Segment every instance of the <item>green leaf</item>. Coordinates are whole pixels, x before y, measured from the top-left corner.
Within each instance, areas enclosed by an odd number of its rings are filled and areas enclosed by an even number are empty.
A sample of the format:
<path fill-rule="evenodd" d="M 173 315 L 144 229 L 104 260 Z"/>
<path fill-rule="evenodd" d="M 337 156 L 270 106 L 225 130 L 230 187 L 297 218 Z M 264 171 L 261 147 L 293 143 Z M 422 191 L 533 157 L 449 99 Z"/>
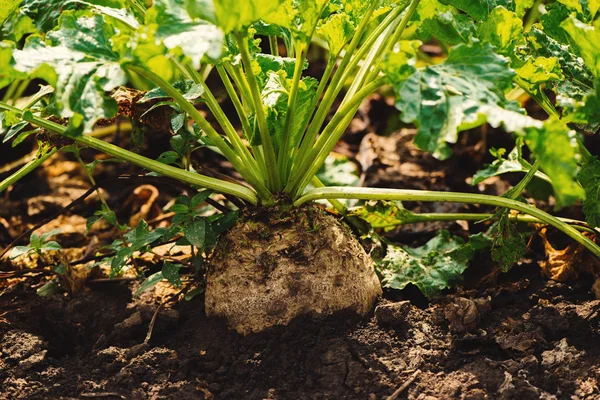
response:
<path fill-rule="evenodd" d="M 416 70 L 417 55 L 419 48 L 423 43 L 419 40 L 402 40 L 397 43 L 392 50 L 384 57 L 383 69 L 390 81 L 397 85 L 399 84 L 411 76 Z"/>
<path fill-rule="evenodd" d="M 522 154 L 523 138 L 517 138 L 517 143 L 514 149 L 504 158 L 505 149 L 498 149 L 500 150 L 491 149 L 490 153 L 498 158 L 491 164 L 487 164 L 484 169 L 477 171 L 472 180 L 471 185 L 475 186 L 484 180 L 493 176 L 496 176 L 512 172 L 521 172 L 526 173 L 530 170 L 532 166 L 528 161 L 523 158 Z M 543 180 L 548 180 L 547 176 L 539 171 L 536 171 L 535 176 Z"/>
<path fill-rule="evenodd" d="M 283 0 L 275 0 L 266 2 L 262 0 L 248 0 L 241 2 L 237 0 L 203 0 L 199 1 L 195 0 L 186 1 L 191 16 L 206 19 L 214 23 L 223 30 L 225 34 L 247 27 L 261 19 L 268 14 L 280 7 Z"/>
<path fill-rule="evenodd" d="M 161 238 L 160 232 L 153 231 L 151 232 L 147 223 L 143 220 L 141 220 L 135 229 L 125 234 L 124 236 L 127 241 L 130 245 L 130 249 L 133 251 L 137 251 Z"/>
<path fill-rule="evenodd" d="M 21 121 L 11 126 L 7 132 L 6 133 L 1 143 L 5 143 L 9 141 L 28 125 L 30 124 L 26 121 Z"/>
<path fill-rule="evenodd" d="M 483 41 L 488 42 L 495 46 L 497 53 L 509 56 L 512 55 L 515 46 L 524 41 L 523 32 L 523 21 L 513 12 L 509 11 L 503 7 L 496 7 L 478 27 L 478 37 Z"/>
<path fill-rule="evenodd" d="M 11 14 L 15 11 L 19 4 L 20 4 L 21 0 L 0 0 L 0 26 L 4 23 Z"/>
<path fill-rule="evenodd" d="M 163 279 L 164 279 L 162 271 L 150 275 L 144 282 L 143 282 L 133 296 L 138 297 L 142 293 L 147 290 L 153 287 L 159 282 Z"/>
<path fill-rule="evenodd" d="M 14 259 L 24 254 L 28 255 L 34 251 L 31 247 L 27 246 L 16 246 L 11 249 L 11 250 L 9 254 L 9 259 Z"/>
<path fill-rule="evenodd" d="M 521 131 L 528 126 L 541 126 L 541 122 L 534 120 L 519 113 L 516 105 L 507 101 L 503 93 L 511 87 L 514 71 L 509 68 L 507 60 L 493 52 L 489 44 L 474 43 L 470 45 L 459 45 L 453 48 L 448 57 L 443 63 L 418 70 L 406 80 L 395 81 L 395 75 L 390 76 L 397 96 L 396 107 L 402 112 L 401 119 L 407 123 L 414 123 L 420 128 L 414 142 L 421 149 L 432 152 L 435 157 L 444 159 L 450 156 L 451 150 L 446 143 L 456 143 L 459 131 L 474 128 L 486 122 L 495 127 L 502 125 L 509 132 Z"/>
<path fill-rule="evenodd" d="M 526 236 L 518 231 L 516 224 L 509 219 L 507 210 L 500 213 L 500 218 L 489 230 L 488 235 L 492 241 L 492 259 L 499 264 L 501 271 L 506 272 L 523 257 L 527 249 L 527 245 Z"/>
<path fill-rule="evenodd" d="M 291 30 L 295 46 L 302 48 L 306 48 L 309 44 L 327 0 L 284 0 L 282 4 L 269 14 L 265 14 L 263 20 L 267 23 L 276 25 Z"/>
<path fill-rule="evenodd" d="M 204 190 L 200 192 L 193 196 L 190 202 L 190 206 L 193 210 L 199 206 L 207 200 L 212 193 L 212 191 L 210 190 Z"/>
<path fill-rule="evenodd" d="M 450 11 L 445 12 L 440 12 L 431 18 L 425 19 L 419 27 L 419 31 L 423 34 L 434 37 L 439 40 L 452 45 L 463 43 L 469 43 L 475 35 L 476 31 L 475 25 L 469 17 L 463 14 L 455 14 Z"/>
<path fill-rule="evenodd" d="M 328 44 L 330 52 L 330 57 L 337 56 L 346 44 L 352 39 L 355 29 L 350 18 L 347 14 L 340 13 L 332 14 L 332 15 L 320 23 L 317 29 L 316 34 L 324 38 Z"/>
<path fill-rule="evenodd" d="M 580 21 L 574 17 L 571 16 L 561 23 L 561 27 L 568 33 L 571 38 L 571 45 L 579 56 L 582 57 L 586 65 L 596 78 L 600 78 L 600 20 L 596 21 L 594 26 L 588 25 Z"/>
<path fill-rule="evenodd" d="M 539 57 L 535 58 L 530 58 L 520 67 L 514 70 L 526 85 L 526 89 L 532 92 L 537 92 L 541 90 L 541 85 L 550 82 L 560 81 L 564 79 L 560 66 L 559 61 L 556 57 Z"/>
<path fill-rule="evenodd" d="M 126 77 L 119 64 L 119 56 L 113 52 L 110 39 L 115 33 L 114 28 L 105 22 L 101 15 L 79 16 L 70 10 L 61 15 L 59 29 L 47 33 L 48 45 L 39 37 L 35 36 L 28 39 L 23 50 L 14 50 L 14 69 L 28 74 L 32 77 L 39 77 L 56 87 L 54 102 L 58 116 L 65 118 L 71 118 L 78 114 L 83 116 L 85 120 L 83 127 L 86 132 L 91 130 L 97 120 L 103 118 L 111 118 L 116 114 L 117 108 L 116 101 L 104 93 L 127 82 Z"/>
<path fill-rule="evenodd" d="M 160 162 L 169 165 L 173 164 L 179 159 L 179 155 L 177 152 L 173 151 L 166 151 L 161 154 L 156 160 Z"/>
<path fill-rule="evenodd" d="M 374 229 L 384 229 L 387 233 L 396 227 L 403 224 L 408 223 L 413 219 L 415 214 L 404 208 L 400 202 L 386 201 L 378 201 L 376 202 L 368 202 L 363 206 L 354 208 L 350 210 L 348 215 L 359 217 L 369 223 Z"/>
<path fill-rule="evenodd" d="M 207 226 L 207 222 L 205 218 L 201 218 L 188 222 L 184 227 L 184 235 L 187 240 L 193 245 L 200 249 L 204 249 L 205 244 L 206 240 Z"/>
<path fill-rule="evenodd" d="M 583 210 L 586 217 L 586 221 L 591 225 L 595 227 L 600 227 L 600 160 L 596 157 L 592 157 L 585 162 L 582 166 L 578 176 L 578 179 L 585 191 L 585 199 L 583 203 Z"/>
<path fill-rule="evenodd" d="M 221 56 L 224 36 L 222 31 L 218 27 L 211 23 L 191 16 L 186 9 L 184 0 L 155 0 L 152 7 L 146 11 L 146 25 L 156 24 L 156 37 L 162 41 L 166 48 L 170 50 L 179 50 L 191 59 L 194 68 L 199 70 L 200 64 L 205 55 L 214 61 Z"/>
<path fill-rule="evenodd" d="M 424 295 L 430 298 L 439 294 L 441 290 L 448 288 L 459 279 L 477 250 L 489 248 L 490 244 L 488 239 L 482 234 L 471 236 L 470 241 L 465 244 L 462 238 L 453 236 L 446 230 L 441 230 L 437 235 L 423 246 L 418 248 L 405 248 L 394 245 L 388 245 L 386 256 L 379 263 L 379 270 L 383 278 L 382 282 L 384 287 L 402 290 L 409 284 L 413 284 L 419 288 Z"/>
<path fill-rule="evenodd" d="M 181 264 L 175 264 L 165 261 L 162 270 L 162 274 L 163 278 L 167 279 L 173 286 L 177 287 L 181 287 L 181 280 L 179 275 L 179 271 L 182 266 Z"/>
<path fill-rule="evenodd" d="M 584 197 L 583 189 L 578 185 L 576 178 L 578 171 L 578 145 L 575 136 L 575 132 L 570 130 L 562 121 L 552 119 L 545 122 L 542 129 L 527 128 L 524 138 L 528 146 L 539 160 L 541 168 L 551 179 L 556 199 L 556 208 L 567 206 Z"/>
<path fill-rule="evenodd" d="M 262 101 L 266 111 L 267 119 L 271 128 L 270 133 L 273 138 L 275 151 L 278 151 L 280 145 L 284 134 L 290 134 L 289 145 L 290 150 L 296 148 L 301 138 L 301 136 L 311 114 L 313 101 L 318 83 L 313 77 L 303 77 L 299 83 L 294 115 L 290 127 L 290 132 L 284 132 L 284 126 L 288 108 L 289 92 L 293 80 L 287 78 L 287 74 L 283 69 L 276 72 L 272 71 L 267 72 L 267 80 L 261 92 Z M 251 141 L 253 145 L 260 144 L 259 135 L 255 134 Z"/>
<path fill-rule="evenodd" d="M 493 0 L 441 0 L 442 3 L 454 6 L 456 8 L 464 12 L 474 19 L 477 20 L 481 20 L 488 16 L 490 10 L 494 8 L 497 2 Z"/>
<path fill-rule="evenodd" d="M 326 186 L 357 186 L 360 180 L 360 174 L 358 165 L 350 160 L 346 156 L 331 154 L 333 155 L 328 156 L 320 169 L 316 174 L 318 179 Z"/>

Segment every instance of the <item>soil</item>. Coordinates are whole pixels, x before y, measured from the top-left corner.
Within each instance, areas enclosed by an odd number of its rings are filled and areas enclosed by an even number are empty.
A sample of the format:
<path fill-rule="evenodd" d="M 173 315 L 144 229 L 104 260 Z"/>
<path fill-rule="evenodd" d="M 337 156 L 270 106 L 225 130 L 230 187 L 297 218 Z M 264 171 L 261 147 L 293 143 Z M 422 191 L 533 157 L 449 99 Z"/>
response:
<path fill-rule="evenodd" d="M 591 275 L 582 274 L 562 284 L 543 277 L 539 264 L 544 258 L 544 246 L 536 238 L 526 258 L 506 274 L 500 274 L 489 258 L 482 256 L 472 262 L 461 285 L 428 302 L 413 286 L 401 291 L 386 291 L 373 312 L 364 318 L 344 313 L 321 319 L 300 316 L 286 327 L 276 326 L 261 333 L 244 336 L 228 329 L 225 321 L 205 316 L 203 295 L 159 307 L 170 293 L 162 284 L 138 297 L 132 295 L 139 287 L 139 281 L 92 279 L 71 294 L 61 292 L 44 298 L 35 293 L 48 279 L 39 265 L 21 265 L 0 260 L 0 272 L 21 271 L 25 267 L 36 266 L 39 270 L 0 279 L 0 399 L 424 399 L 600 399 L 600 301 L 593 295 Z M 514 180 L 493 179 L 473 189 L 467 180 L 487 159 L 485 147 L 510 146 L 510 139 L 496 132 L 481 133 L 473 132 L 457 146 L 455 158 L 439 163 L 410 144 L 414 132 L 386 125 L 384 116 L 392 106 L 376 97 L 365 104 L 337 151 L 352 157 L 361 165 L 364 185 L 408 188 L 473 191 L 495 194 L 504 192 Z M 71 159 L 59 157 L 18 184 L 0 200 L 0 250 L 29 227 L 56 212 L 90 188 L 80 167 Z M 114 178 L 138 171 L 122 165 L 105 163 L 98 165 L 97 179 L 114 179 L 102 189 L 121 220 L 133 224 L 141 219 L 160 219 L 162 207 L 182 190 L 164 182 L 141 182 Z M 100 207 L 95 194 L 46 226 L 45 231 L 60 225 L 63 231 L 57 238 L 71 259 L 85 256 L 100 242 L 112 241 L 112 233 L 100 228 L 85 236 L 85 219 Z M 479 224 L 436 223 L 407 226 L 390 233 L 389 238 L 403 244 L 421 244 L 433 236 L 438 229 L 445 228 L 460 236 L 483 229 Z M 466 211 L 480 208 L 450 205 L 406 203 L 417 211 Z M 156 259 L 147 259 L 143 266 L 152 273 Z M 564 214 L 578 218 L 579 209 L 568 209 Z M 373 136 L 374 132 L 394 131 L 389 136 Z M 8 148 L 0 147 L 0 154 L 11 154 Z M 538 201 L 538 205 L 547 209 L 552 205 Z M 146 340 L 151 325 L 153 334 Z"/>

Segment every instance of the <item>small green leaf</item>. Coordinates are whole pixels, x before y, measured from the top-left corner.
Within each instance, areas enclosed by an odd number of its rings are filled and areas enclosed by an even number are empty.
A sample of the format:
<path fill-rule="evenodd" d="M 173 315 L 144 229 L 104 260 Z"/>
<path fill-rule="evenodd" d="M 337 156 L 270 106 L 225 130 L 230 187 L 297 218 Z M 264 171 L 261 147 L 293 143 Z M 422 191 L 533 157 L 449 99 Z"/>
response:
<path fill-rule="evenodd" d="M 167 279 L 173 286 L 177 287 L 181 287 L 181 280 L 179 274 L 179 269 L 183 266 L 180 264 L 175 264 L 165 261 L 162 270 L 162 274 L 163 278 Z"/>
<path fill-rule="evenodd" d="M 28 255 L 34 251 L 31 247 L 27 246 L 16 246 L 11 249 L 11 250 L 9 254 L 9 257 L 11 260 L 16 258 L 24 254 Z"/>
<path fill-rule="evenodd" d="M 184 235 L 187 240 L 193 245 L 200 249 L 204 249 L 205 243 L 206 241 L 207 223 L 206 219 L 201 218 L 188 222 L 184 227 Z"/>
<path fill-rule="evenodd" d="M 156 160 L 160 162 L 168 165 L 173 164 L 179 159 L 179 155 L 177 152 L 173 151 L 166 151 L 161 154 Z"/>
<path fill-rule="evenodd" d="M 475 186 L 484 180 L 490 177 L 512 172 L 521 172 L 525 173 L 529 171 L 532 166 L 528 161 L 523 158 L 522 153 L 523 142 L 522 138 L 518 138 L 515 148 L 510 152 L 506 158 L 503 157 L 505 149 L 494 150 L 493 148 L 490 152 L 498 158 L 491 164 L 487 164 L 484 169 L 477 171 L 472 180 L 471 185 Z M 549 179 L 538 171 L 535 176 L 544 180 Z"/>
<path fill-rule="evenodd" d="M 410 283 L 418 287 L 424 295 L 430 298 L 438 295 L 441 290 L 449 287 L 460 279 L 462 274 L 468 266 L 468 262 L 473 258 L 475 251 L 490 247 L 490 241 L 481 234 L 471 236 L 470 240 L 466 245 L 461 238 L 451 236 L 448 231 L 441 230 L 437 235 L 423 246 L 418 248 L 405 248 L 394 245 L 388 245 L 386 256 L 378 263 L 384 287 L 402 290 Z"/>
<path fill-rule="evenodd" d="M 193 210 L 194 209 L 201 205 L 201 204 L 205 202 L 212 193 L 212 191 L 210 190 L 205 190 L 200 192 L 193 196 L 190 202 L 190 206 Z"/>
<path fill-rule="evenodd" d="M 515 223 L 508 218 L 508 212 L 502 211 L 500 214 L 500 218 L 497 222 L 493 224 L 488 233 L 488 235 L 492 241 L 492 259 L 499 264 L 501 271 L 506 272 L 523 257 L 527 249 L 527 245 L 526 236 L 518 231 Z"/>
<path fill-rule="evenodd" d="M 136 297 L 140 296 L 143 292 L 153 287 L 164 278 L 163 276 L 163 272 L 161 271 L 151 275 L 143 282 L 135 293 L 134 296 Z"/>

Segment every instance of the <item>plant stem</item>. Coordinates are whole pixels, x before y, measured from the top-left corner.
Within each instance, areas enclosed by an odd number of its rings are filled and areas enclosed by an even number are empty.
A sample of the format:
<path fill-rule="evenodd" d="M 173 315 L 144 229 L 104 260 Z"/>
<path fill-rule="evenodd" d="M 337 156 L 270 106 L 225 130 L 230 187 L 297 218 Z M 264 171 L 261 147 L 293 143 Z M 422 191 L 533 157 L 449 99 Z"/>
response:
<path fill-rule="evenodd" d="M 220 76 L 229 97 L 233 104 L 242 126 L 242 130 L 248 142 L 251 142 L 253 131 L 249 123 L 248 117 L 241 101 L 228 75 L 223 66 L 217 65 L 217 71 Z M 266 167 L 263 155 L 260 147 L 253 145 L 252 149 L 260 171 L 260 175 L 263 179 L 267 179 Z"/>
<path fill-rule="evenodd" d="M 512 199 L 516 199 L 523 191 L 536 174 L 540 166 L 540 162 L 539 158 L 538 158 L 526 174 L 517 185 L 512 188 L 503 195 L 504 197 Z"/>
<path fill-rule="evenodd" d="M 259 202 L 255 191 L 243 185 L 227 182 L 195 173 L 183 170 L 137 154 L 88 135 L 68 137 L 77 142 L 138 166 L 168 177 L 197 186 L 204 187 L 226 194 L 234 195 L 255 205 Z M 61 125 L 34 115 L 31 118 L 30 123 L 59 134 L 64 135 L 66 131 L 65 127 Z M 0 110 L 5 110 L 12 111 L 21 116 L 23 112 L 22 110 L 2 102 L 0 102 Z"/>
<path fill-rule="evenodd" d="M 327 115 L 331 108 L 336 97 L 341 89 L 343 82 L 342 78 L 351 60 L 352 56 L 368 26 L 371 17 L 379 2 L 378 0 L 374 0 L 363 17 L 343 57 L 341 62 L 325 92 L 323 99 L 319 105 L 314 116 L 300 145 L 295 161 L 295 167 L 303 164 L 305 158 L 310 151 Z M 289 181 L 287 186 L 289 187 Z"/>
<path fill-rule="evenodd" d="M 526 34 L 529 31 L 538 18 L 540 14 L 539 7 L 542 2 L 542 0 L 535 0 L 533 5 L 530 10 L 523 25 L 523 30 Z"/>
<path fill-rule="evenodd" d="M 269 181 L 269 185 L 272 192 L 278 192 L 281 188 L 281 184 L 280 177 L 278 173 L 276 156 L 269 130 L 261 98 L 257 81 L 252 70 L 252 62 L 246 37 L 237 32 L 234 35 L 238 44 L 246 76 L 250 89 L 254 106 L 256 118 L 257 120 L 266 163 Z"/>
<path fill-rule="evenodd" d="M 389 228 L 403 225 L 426 222 L 440 222 L 465 221 L 471 221 L 480 222 L 492 218 L 497 214 L 485 213 L 421 213 L 417 214 L 413 214 L 409 217 L 387 225 L 379 225 L 378 228 Z M 557 219 L 571 225 L 579 231 L 593 233 L 600 233 L 585 222 L 566 218 L 557 217 Z M 540 224 L 545 223 L 537 218 L 530 215 L 522 214 L 508 214 L 508 218 L 517 222 Z"/>
<path fill-rule="evenodd" d="M 269 36 L 269 42 L 271 54 L 274 56 L 279 56 L 279 52 L 278 41 L 276 36 Z"/>
<path fill-rule="evenodd" d="M 7 189 L 12 185 L 24 177 L 35 169 L 48 159 L 58 152 L 61 149 L 48 145 L 49 144 L 40 143 L 36 156 L 22 167 L 18 170 L 2 181 L 0 183 L 0 194 Z"/>
<path fill-rule="evenodd" d="M 393 189 L 352 188 L 344 187 L 329 187 L 311 190 L 295 201 L 294 205 L 299 206 L 309 201 L 332 198 L 341 199 L 386 200 L 441 202 L 476 204 L 480 204 L 513 209 L 532 216 L 543 222 L 555 227 L 585 247 L 597 257 L 600 258 L 600 247 L 591 240 L 583 235 L 570 225 L 551 215 L 531 205 L 502 197 L 478 194 L 435 191 L 428 191 Z"/>
<path fill-rule="evenodd" d="M 185 68 L 192 77 L 194 81 L 202 86 L 204 90 L 203 98 L 204 98 L 208 107 L 236 150 L 238 154 L 244 163 L 249 166 L 252 173 L 252 177 L 249 183 L 255 187 L 261 198 L 271 198 L 270 192 L 262 182 L 257 162 L 242 141 L 208 86 L 200 74 L 188 63 Z"/>
<path fill-rule="evenodd" d="M 305 55 L 304 51 L 300 50 L 300 46 L 296 46 L 296 60 L 294 74 L 292 80 L 292 85 L 289 92 L 288 99 L 288 104 L 286 116 L 284 124 L 283 135 L 283 139 L 279 149 L 278 162 L 279 171 L 283 182 L 287 182 L 289 174 L 289 168 L 291 159 L 289 146 L 292 133 L 292 123 L 296 110 L 299 85 L 301 78 Z"/>
<path fill-rule="evenodd" d="M 145 16 L 146 12 L 146 7 L 137 0 L 129 0 L 127 1 L 137 13 L 139 13 L 142 18 L 142 20 Z"/>
<path fill-rule="evenodd" d="M 125 67 L 131 70 L 151 81 L 165 91 L 165 93 L 175 100 L 178 105 L 189 115 L 209 137 L 214 144 L 231 163 L 238 172 L 249 182 L 254 181 L 252 172 L 249 166 L 245 165 L 243 161 L 229 146 L 211 125 L 189 101 L 183 97 L 181 93 L 158 75 L 148 70 L 134 65 L 129 64 Z"/>
<path fill-rule="evenodd" d="M 286 188 L 287 193 L 300 193 L 306 185 L 317 172 L 347 127 L 363 100 L 374 91 L 384 84 L 385 78 L 381 77 L 373 81 L 362 89 L 346 104 L 339 109 L 326 127 L 309 154 L 305 158 L 302 164 L 300 164 L 295 172 L 291 177 Z"/>

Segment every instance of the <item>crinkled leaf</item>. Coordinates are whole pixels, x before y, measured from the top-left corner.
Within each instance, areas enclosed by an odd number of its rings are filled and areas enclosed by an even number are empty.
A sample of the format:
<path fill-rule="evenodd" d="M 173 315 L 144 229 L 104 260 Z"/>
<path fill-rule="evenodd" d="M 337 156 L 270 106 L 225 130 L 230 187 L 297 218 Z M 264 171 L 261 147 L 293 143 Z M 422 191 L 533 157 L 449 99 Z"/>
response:
<path fill-rule="evenodd" d="M 422 44 L 422 42 L 418 40 L 402 40 L 395 45 L 391 52 L 386 55 L 383 64 L 383 68 L 389 80 L 397 84 L 405 80 L 413 74 L 416 70 L 417 53 L 419 48 Z"/>
<path fill-rule="evenodd" d="M 330 52 L 330 57 L 337 56 L 346 44 L 352 39 L 355 29 L 354 25 L 353 25 L 349 16 L 343 13 L 337 13 L 332 15 L 321 23 L 318 27 L 316 33 L 325 39 L 328 44 Z"/>
<path fill-rule="evenodd" d="M 560 81 L 564 78 L 558 59 L 555 57 L 538 57 L 536 58 L 530 58 L 520 67 L 515 70 L 517 74 L 525 84 L 528 91 L 535 92 L 541 90 L 540 85 L 550 82 Z"/>
<path fill-rule="evenodd" d="M 261 97 L 266 111 L 268 121 L 271 128 L 270 132 L 273 138 L 276 151 L 278 150 L 283 138 L 284 133 L 284 126 L 288 108 L 289 92 L 291 85 L 291 81 L 285 71 L 281 70 L 276 72 L 270 70 L 267 74 L 267 80 L 261 93 Z M 316 93 L 317 81 L 311 77 L 303 77 L 299 83 L 295 109 L 292 121 L 290 125 L 289 140 L 290 149 L 296 148 L 301 138 L 303 128 L 306 124 L 311 112 L 311 107 Z M 252 144 L 259 144 L 259 135 L 255 134 L 252 140 Z"/>
<path fill-rule="evenodd" d="M 156 37 L 160 39 L 169 50 L 179 49 L 191 59 L 194 68 L 199 69 L 201 61 L 205 55 L 211 59 L 218 59 L 221 55 L 224 36 L 222 31 L 212 23 L 196 18 L 190 17 L 183 0 L 155 0 L 152 7 L 146 12 L 146 24 L 157 24 Z M 244 8 L 241 4 L 238 8 Z"/>
<path fill-rule="evenodd" d="M 576 51 L 579 56 L 584 60 L 586 65 L 596 78 L 600 78 L 600 20 L 596 21 L 594 26 L 586 24 L 571 16 L 561 23 L 561 27 L 568 33 L 571 39 L 571 45 Z"/>
<path fill-rule="evenodd" d="M 49 45 L 42 41 L 40 37 L 30 37 L 23 50 L 15 50 L 13 53 L 15 69 L 22 72 L 29 73 L 31 77 L 39 77 L 56 87 L 54 101 L 58 115 L 64 118 L 71 118 L 78 114 L 84 117 L 83 130 L 90 131 L 97 119 L 113 117 L 117 110 L 117 102 L 105 93 L 127 82 L 126 77 L 119 64 L 119 56 L 113 52 L 110 39 L 115 32 L 113 27 L 105 22 L 101 15 L 79 16 L 70 10 L 61 14 L 59 30 L 48 32 Z"/>
<path fill-rule="evenodd" d="M 524 126 L 540 125 L 540 123 L 515 111 L 517 107 L 505 99 L 503 92 L 511 87 L 514 73 L 508 66 L 507 60 L 493 52 L 489 44 L 474 43 L 470 45 L 459 45 L 453 48 L 448 57 L 443 63 L 418 70 L 407 79 L 399 82 L 393 81 L 394 75 L 390 76 L 397 95 L 396 107 L 402 112 L 401 119 L 409 124 L 413 122 L 420 128 L 414 142 L 421 149 L 432 152 L 435 157 L 442 159 L 449 157 L 451 151 L 447 143 L 456 143 L 459 131 L 473 128 L 487 122 L 494 126 L 503 125 L 509 131 L 522 130 Z"/>
<path fill-rule="evenodd" d="M 600 161 L 597 157 L 592 157 L 583 164 L 579 173 L 578 179 L 585 191 L 585 199 L 583 203 L 583 210 L 585 214 L 587 223 L 595 227 L 600 227 Z"/>
<path fill-rule="evenodd" d="M 450 11 L 440 12 L 431 18 L 425 19 L 419 27 L 420 32 L 425 35 L 434 37 L 439 40 L 452 45 L 463 43 L 469 43 L 476 34 L 476 29 L 472 19 L 463 14 L 455 14 Z"/>
<path fill-rule="evenodd" d="M 354 208 L 349 211 L 349 215 L 358 217 L 369 223 L 371 227 L 378 229 L 383 229 L 387 232 L 392 230 L 398 226 L 409 222 L 413 220 L 415 214 L 404 208 L 400 202 L 388 201 L 379 201 L 375 202 L 368 202 L 363 206 Z"/>
<path fill-rule="evenodd" d="M 441 230 L 437 235 L 423 246 L 418 248 L 405 248 L 394 245 L 388 245 L 386 256 L 379 263 L 379 269 L 383 278 L 382 282 L 384 287 L 396 289 L 403 289 L 410 283 L 418 287 L 424 295 L 430 298 L 436 296 L 442 290 L 449 287 L 459 279 L 468 266 L 468 262 L 473 258 L 475 251 L 489 247 L 489 240 L 481 234 L 472 236 L 467 244 L 459 237 L 454 237 L 447 231 Z"/>
<path fill-rule="evenodd" d="M 488 42 L 495 46 L 497 53 L 510 56 L 513 52 L 515 46 L 524 40 L 523 35 L 523 24 L 521 19 L 513 12 L 509 11 L 503 7 L 496 7 L 478 27 L 478 36 L 480 40 Z"/>
<path fill-rule="evenodd" d="M 292 33 L 296 46 L 303 48 L 307 47 L 316 27 L 327 0 L 284 0 L 283 3 L 272 12 L 264 16 L 263 20 L 267 23 L 277 25 L 281 27 L 289 29 Z"/>
<path fill-rule="evenodd" d="M 360 175 L 358 165 L 353 162 L 346 157 L 341 155 L 333 154 L 328 156 L 320 169 L 316 174 L 318 179 L 326 186 L 357 186 L 360 180 Z"/>
<path fill-rule="evenodd" d="M 539 160 L 541 168 L 551 179 L 556 199 L 557 208 L 567 206 L 584 197 L 583 189 L 578 185 L 576 178 L 578 171 L 578 145 L 575 136 L 575 132 L 570 130 L 564 123 L 558 120 L 549 120 L 543 124 L 543 129 L 526 128 L 525 142 Z"/>
<path fill-rule="evenodd" d="M 523 257 L 527 249 L 527 245 L 526 236 L 518 231 L 515 223 L 508 218 L 508 212 L 504 211 L 500 214 L 500 218 L 489 230 L 488 235 L 492 241 L 492 252 L 491 250 L 492 259 L 499 264 L 501 271 L 506 272 Z"/>

